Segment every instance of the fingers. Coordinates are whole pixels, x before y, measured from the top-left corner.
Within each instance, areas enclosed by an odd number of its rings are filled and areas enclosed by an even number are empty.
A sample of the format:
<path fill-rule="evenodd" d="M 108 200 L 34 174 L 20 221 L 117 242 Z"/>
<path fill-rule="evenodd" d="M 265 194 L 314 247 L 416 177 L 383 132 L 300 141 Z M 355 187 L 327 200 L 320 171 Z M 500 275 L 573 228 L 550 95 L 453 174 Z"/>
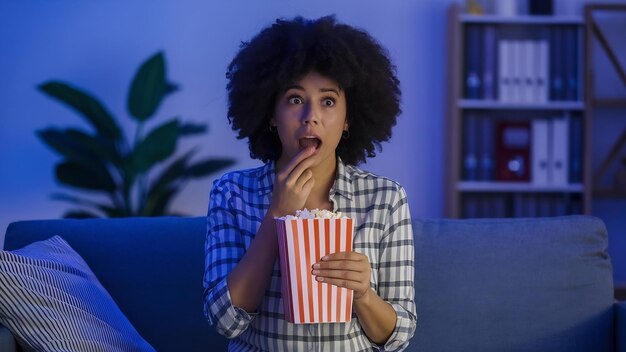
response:
<path fill-rule="evenodd" d="M 306 170 L 306 172 L 298 178 L 296 185 L 297 189 L 301 190 L 303 193 L 308 194 L 313 187 L 314 185 L 314 180 L 312 171 L 308 170 Z"/>
<path fill-rule="evenodd" d="M 365 295 L 370 287 L 371 271 L 369 260 L 366 256 L 360 253 L 352 251 L 334 253 L 326 256 L 312 266 L 312 273 L 315 277 L 316 281 L 350 289 L 354 291 L 355 299 L 359 299 Z"/>
<path fill-rule="evenodd" d="M 309 167 L 311 162 L 306 163 L 308 157 L 312 155 L 315 150 L 313 147 L 309 147 L 302 150 L 291 160 L 289 162 L 277 175 L 283 178 L 287 178 L 294 175 L 296 180 L 299 177 L 301 173 Z"/>
<path fill-rule="evenodd" d="M 328 277 L 317 276 L 316 279 L 318 282 L 322 282 L 333 285 L 350 289 L 356 291 L 360 291 L 363 287 L 361 280 L 355 279 L 336 278 Z"/>
<path fill-rule="evenodd" d="M 313 177 L 313 174 L 311 170 L 304 170 L 297 178 L 293 179 L 290 178 L 287 183 L 288 184 L 293 183 L 296 188 L 297 189 L 301 189 L 307 181 Z"/>
<path fill-rule="evenodd" d="M 344 251 L 342 252 L 338 252 L 330 254 L 321 258 L 322 263 L 323 262 L 338 261 L 344 260 L 361 261 L 367 260 L 368 261 L 366 256 L 358 252 L 352 251 Z"/>
<path fill-rule="evenodd" d="M 311 271 L 314 276 L 316 281 L 326 283 L 340 287 L 351 289 L 357 292 L 361 292 L 369 287 L 370 277 L 369 272 L 358 270 L 353 270 L 357 268 L 354 268 L 347 267 L 347 269 L 340 270 L 324 269 L 315 269 Z"/>
<path fill-rule="evenodd" d="M 309 169 L 314 161 L 310 157 L 315 152 L 315 148 L 310 147 L 302 150 L 287 163 L 281 170 L 277 170 L 270 207 L 270 212 L 276 216 L 283 216 L 286 214 L 291 214 L 298 209 L 301 209 L 305 203 L 314 185 L 313 173 Z"/>
<path fill-rule="evenodd" d="M 365 272 L 369 272 L 370 268 L 369 264 L 364 261 L 360 260 L 337 260 L 335 261 L 330 261 L 315 263 L 312 267 L 314 272 L 323 273 L 328 273 L 334 271 L 346 271 Z"/>
<path fill-rule="evenodd" d="M 324 279 L 330 278 L 361 282 L 365 279 L 369 279 L 365 273 L 361 271 L 353 270 L 330 270 L 314 269 L 311 273 L 318 278 Z"/>

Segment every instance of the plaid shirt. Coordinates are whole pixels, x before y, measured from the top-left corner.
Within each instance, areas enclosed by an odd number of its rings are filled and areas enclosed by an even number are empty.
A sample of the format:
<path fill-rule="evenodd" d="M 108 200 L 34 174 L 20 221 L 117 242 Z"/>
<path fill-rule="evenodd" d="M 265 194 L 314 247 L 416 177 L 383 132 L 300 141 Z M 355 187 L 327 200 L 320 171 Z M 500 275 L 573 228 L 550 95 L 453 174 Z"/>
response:
<path fill-rule="evenodd" d="M 355 220 L 354 251 L 367 255 L 371 265 L 371 287 L 380 297 L 391 305 L 397 314 L 397 321 L 391 336 L 384 346 L 378 346 L 366 337 L 354 311 L 350 323 L 294 324 L 284 321 L 279 262 L 275 262 L 270 284 L 255 314 L 233 306 L 226 282 L 227 275 L 239 261 L 249 247 L 269 207 L 275 174 L 273 161 L 258 168 L 229 173 L 214 182 L 210 197 L 205 247 L 206 259 L 204 279 L 204 312 L 209 321 L 222 335 L 233 339 L 229 345 L 229 351 L 306 351 L 311 350 L 334 351 L 399 350 L 405 349 L 416 327 L 416 310 L 414 300 L 414 250 L 410 213 L 404 189 L 394 181 L 365 172 L 355 167 L 346 165 L 339 159 L 335 182 L 329 193 L 335 212 L 340 211 Z"/>

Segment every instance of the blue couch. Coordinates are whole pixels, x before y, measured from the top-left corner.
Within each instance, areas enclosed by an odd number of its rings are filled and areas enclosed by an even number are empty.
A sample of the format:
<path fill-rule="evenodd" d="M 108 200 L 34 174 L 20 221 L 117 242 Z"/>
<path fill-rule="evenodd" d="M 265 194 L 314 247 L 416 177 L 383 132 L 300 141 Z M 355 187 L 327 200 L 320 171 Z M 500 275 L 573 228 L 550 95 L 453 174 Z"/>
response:
<path fill-rule="evenodd" d="M 607 252 L 607 232 L 602 220 L 587 216 L 523 219 L 430 220 L 415 220 L 415 291 L 418 316 L 417 329 L 408 351 L 626 351 L 626 302 L 615 302 L 613 298 L 612 269 Z M 6 232 L 5 249 L 10 250 L 56 235 L 61 236 L 82 256 L 141 335 L 159 351 L 208 351 L 225 350 L 227 343 L 205 320 L 202 313 L 202 281 L 204 261 L 205 218 L 145 218 L 23 221 L 10 224 Z M 16 345 L 9 331 L 0 325 L 0 351 L 15 351 Z"/>

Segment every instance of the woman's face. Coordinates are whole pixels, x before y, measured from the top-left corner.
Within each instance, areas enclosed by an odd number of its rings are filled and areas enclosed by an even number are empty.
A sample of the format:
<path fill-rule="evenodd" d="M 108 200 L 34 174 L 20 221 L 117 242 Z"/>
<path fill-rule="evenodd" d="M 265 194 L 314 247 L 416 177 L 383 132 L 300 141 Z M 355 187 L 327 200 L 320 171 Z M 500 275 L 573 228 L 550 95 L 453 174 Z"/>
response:
<path fill-rule="evenodd" d="M 342 136 L 342 131 L 349 129 L 346 118 L 347 106 L 344 92 L 335 81 L 316 72 L 312 71 L 291 85 L 284 91 L 279 93 L 275 108 L 275 114 L 272 122 L 276 126 L 282 146 L 282 153 L 277 163 L 284 165 L 290 160 L 301 150 L 309 146 L 315 147 L 315 153 L 310 157 L 316 159 L 313 167 L 320 166 L 334 168 L 336 163 L 335 156 L 335 150 Z"/>

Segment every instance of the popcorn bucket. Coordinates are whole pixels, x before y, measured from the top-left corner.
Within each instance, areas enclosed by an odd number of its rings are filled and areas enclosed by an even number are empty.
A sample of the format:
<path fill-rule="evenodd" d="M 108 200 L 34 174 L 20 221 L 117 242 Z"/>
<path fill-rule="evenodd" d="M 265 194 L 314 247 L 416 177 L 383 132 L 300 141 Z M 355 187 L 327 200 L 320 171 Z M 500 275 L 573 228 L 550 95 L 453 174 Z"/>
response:
<path fill-rule="evenodd" d="M 351 318 L 353 291 L 317 281 L 311 273 L 312 265 L 320 260 L 323 256 L 334 253 L 352 250 L 353 230 L 353 223 L 351 218 L 331 219 L 286 219 L 276 218 L 281 272 L 281 291 L 283 300 L 285 320 L 296 324 L 307 323 L 326 323 L 349 322 Z"/>

